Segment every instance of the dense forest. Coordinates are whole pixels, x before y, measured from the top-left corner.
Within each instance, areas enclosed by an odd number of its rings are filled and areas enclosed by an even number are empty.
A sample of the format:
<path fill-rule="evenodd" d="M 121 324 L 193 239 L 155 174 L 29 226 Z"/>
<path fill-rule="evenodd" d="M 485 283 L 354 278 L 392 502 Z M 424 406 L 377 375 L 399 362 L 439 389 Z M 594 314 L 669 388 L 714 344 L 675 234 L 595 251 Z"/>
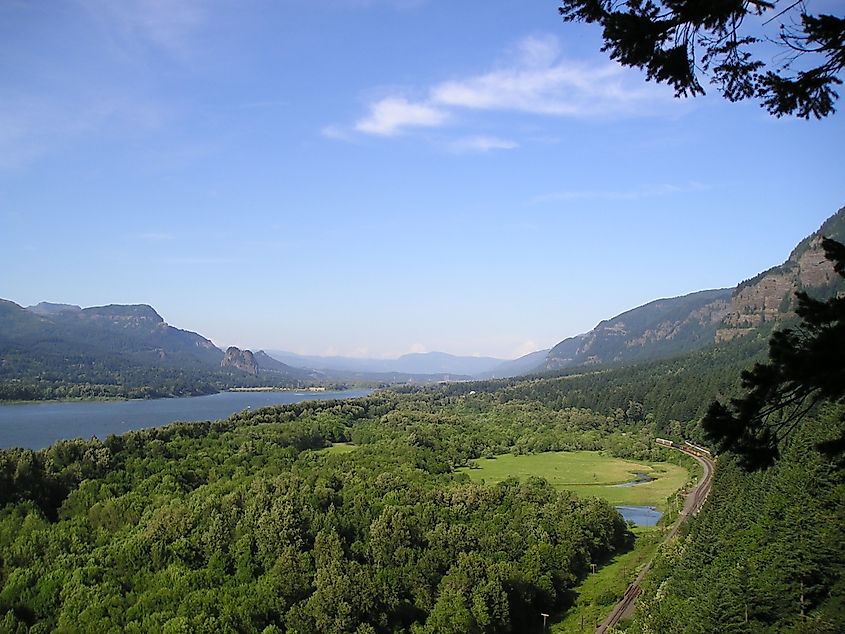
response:
<path fill-rule="evenodd" d="M 486 398 L 387 394 L 357 401 L 297 404 L 244 413 L 216 423 L 178 424 L 98 441 L 65 441 L 39 452 L 16 450 L 1 453 L 0 482 L 4 507 L 0 517 L 0 613 L 9 631 L 119 631 L 464 632 L 527 631 L 536 626 L 538 612 L 558 612 L 568 605 L 573 587 L 590 567 L 630 544 L 631 534 L 613 506 L 552 489 L 544 480 L 509 481 L 493 486 L 475 484 L 454 469 L 475 457 L 503 452 L 605 447 L 625 455 L 661 456 L 647 430 L 625 432 L 610 418 L 582 409 L 553 410 L 538 403 L 495 403 Z M 323 449 L 328 443 L 352 441 L 357 449 L 344 453 Z"/>
<path fill-rule="evenodd" d="M 845 625 L 845 477 L 842 466 L 817 451 L 816 445 L 842 432 L 841 408 L 829 407 L 808 420 L 788 442 L 778 463 L 766 471 L 748 474 L 730 454 L 720 457 L 713 492 L 699 517 L 690 526 L 686 535 L 660 552 L 630 632 L 842 632 Z"/>

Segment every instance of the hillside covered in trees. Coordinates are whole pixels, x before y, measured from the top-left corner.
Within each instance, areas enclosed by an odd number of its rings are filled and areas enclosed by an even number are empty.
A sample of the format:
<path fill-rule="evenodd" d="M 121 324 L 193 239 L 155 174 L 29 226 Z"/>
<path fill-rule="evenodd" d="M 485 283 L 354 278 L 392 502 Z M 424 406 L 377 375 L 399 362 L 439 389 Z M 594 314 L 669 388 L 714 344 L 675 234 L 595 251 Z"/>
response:
<path fill-rule="evenodd" d="M 244 413 L 216 423 L 174 425 L 97 441 L 63 441 L 42 452 L 10 451 L 0 454 L 0 503 L 0 621 L 8 631 L 251 631 L 255 632 L 530 631 L 540 611 L 557 612 L 569 605 L 571 590 L 590 568 L 630 543 L 629 530 L 611 505 L 554 490 L 543 480 L 509 481 L 493 486 L 475 484 L 454 469 L 475 457 L 509 451 L 604 447 L 629 455 L 658 456 L 647 431 L 625 437 L 615 421 L 587 410 L 555 410 L 538 403 L 496 404 L 488 399 L 456 399 L 444 394 L 384 395 L 358 401 L 292 405 Z M 341 453 L 322 447 L 338 441 L 354 443 L 355 450 Z"/>
<path fill-rule="evenodd" d="M 311 382 L 319 378 L 306 370 L 292 368 L 265 356 L 265 366 L 248 373 L 233 365 L 222 365 L 225 354 L 204 336 L 168 325 L 152 307 L 145 305 L 114 305 L 88 308 L 43 302 L 26 309 L 10 301 L 0 300 L 0 400 L 31 400 L 77 398 L 148 398 L 210 394 L 227 387 L 264 385 L 289 386 L 301 381 Z"/>

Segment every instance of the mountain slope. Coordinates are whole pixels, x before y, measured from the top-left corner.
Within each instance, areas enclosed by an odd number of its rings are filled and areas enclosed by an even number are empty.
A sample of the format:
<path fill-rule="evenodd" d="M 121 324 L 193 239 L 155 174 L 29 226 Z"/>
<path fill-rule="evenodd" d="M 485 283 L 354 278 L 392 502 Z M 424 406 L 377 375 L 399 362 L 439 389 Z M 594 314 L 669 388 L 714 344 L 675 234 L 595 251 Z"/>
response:
<path fill-rule="evenodd" d="M 308 379 L 308 372 L 271 373 L 269 379 L 258 376 L 258 372 L 245 372 L 234 364 L 230 367 L 220 367 L 225 354 L 209 340 L 196 333 L 172 327 L 149 305 L 112 305 L 82 309 L 76 306 L 42 303 L 26 309 L 10 301 L 0 300 L 0 400 L 87 397 L 155 397 L 216 392 L 227 387 L 259 384 L 286 385 L 297 379 Z"/>
<path fill-rule="evenodd" d="M 800 291 L 812 291 L 813 296 L 822 297 L 845 290 L 840 276 L 835 274 L 831 263 L 826 259 L 821 244 L 823 236 L 845 242 L 845 207 L 824 222 L 820 229 L 799 243 L 785 262 L 739 284 L 733 292 L 728 313 L 716 334 L 716 341 L 725 341 L 747 334 L 764 323 L 781 321 L 792 313 L 795 307 L 795 292 Z"/>
<path fill-rule="evenodd" d="M 591 331 L 563 340 L 551 349 L 545 363 L 545 370 L 558 370 L 576 366 L 625 361 L 638 361 L 667 357 L 699 349 L 712 343 L 720 343 L 751 333 L 765 324 L 780 322 L 792 316 L 795 306 L 795 291 L 807 290 L 818 298 L 845 290 L 840 277 L 835 274 L 821 247 L 822 236 L 845 242 L 845 207 L 826 220 L 818 231 L 801 240 L 785 262 L 739 284 L 736 288 L 702 291 L 679 297 L 654 301 L 601 322 Z"/>
<path fill-rule="evenodd" d="M 516 377 L 536 371 L 542 370 L 550 350 L 540 350 L 528 354 L 513 360 L 508 361 L 504 361 L 491 370 L 478 374 L 477 378 L 485 379 L 500 378 L 507 378 Z"/>
<path fill-rule="evenodd" d="M 680 297 L 656 300 L 599 323 L 593 330 L 564 340 L 552 348 L 546 360 L 546 369 L 553 370 L 587 364 L 653 359 L 682 353 L 697 349 L 712 342 L 717 328 L 723 317 L 727 314 L 731 289 L 719 289 L 698 292 Z"/>
<path fill-rule="evenodd" d="M 151 306 L 143 305 L 113 305 L 75 310 L 71 307 L 64 310 L 44 309 L 44 303 L 26 310 L 12 302 L 0 300 L 0 354 L 5 358 L 12 353 L 23 353 L 35 358 L 42 354 L 48 357 L 87 356 L 126 356 L 128 360 L 140 363 L 150 363 L 193 367 L 218 365 L 224 355 L 211 341 L 193 332 L 178 329 L 166 323 Z"/>

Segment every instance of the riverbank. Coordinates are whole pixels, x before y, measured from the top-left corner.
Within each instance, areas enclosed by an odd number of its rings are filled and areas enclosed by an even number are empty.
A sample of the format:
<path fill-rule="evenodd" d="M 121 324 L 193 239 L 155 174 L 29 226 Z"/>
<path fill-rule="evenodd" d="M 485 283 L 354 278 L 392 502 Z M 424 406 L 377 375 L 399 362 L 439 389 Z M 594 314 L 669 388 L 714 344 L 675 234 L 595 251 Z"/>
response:
<path fill-rule="evenodd" d="M 232 392 L 325 392 L 327 391 L 340 392 L 344 391 L 350 388 L 344 387 L 335 387 L 330 390 L 323 386 L 316 386 L 296 388 L 284 387 L 265 386 L 263 387 L 233 387 L 223 391 Z"/>
<path fill-rule="evenodd" d="M 112 402 L 143 401 L 188 398 L 194 398 L 202 396 L 208 396 L 228 392 L 282 392 L 293 393 L 306 392 L 311 393 L 334 392 L 342 392 L 359 389 L 372 389 L 363 387 L 358 388 L 352 387 L 305 387 L 297 388 L 265 386 L 267 387 L 236 387 L 199 394 L 188 394 L 136 397 L 138 398 L 112 396 L 92 397 L 75 397 L 56 399 L 19 400 L 0 400 L 0 407 L 7 405 L 27 405 L 43 403 Z"/>

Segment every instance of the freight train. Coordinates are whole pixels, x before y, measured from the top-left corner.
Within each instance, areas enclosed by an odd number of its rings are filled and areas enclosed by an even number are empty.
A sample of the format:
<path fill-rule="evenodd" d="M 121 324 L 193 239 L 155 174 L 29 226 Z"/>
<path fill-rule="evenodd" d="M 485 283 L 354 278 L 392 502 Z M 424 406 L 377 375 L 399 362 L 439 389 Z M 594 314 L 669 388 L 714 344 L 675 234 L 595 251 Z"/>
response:
<path fill-rule="evenodd" d="M 711 452 L 705 448 L 687 441 L 681 444 L 662 438 L 656 438 L 656 443 L 662 446 L 670 447 L 682 450 L 692 454 L 708 458 L 712 458 Z"/>

